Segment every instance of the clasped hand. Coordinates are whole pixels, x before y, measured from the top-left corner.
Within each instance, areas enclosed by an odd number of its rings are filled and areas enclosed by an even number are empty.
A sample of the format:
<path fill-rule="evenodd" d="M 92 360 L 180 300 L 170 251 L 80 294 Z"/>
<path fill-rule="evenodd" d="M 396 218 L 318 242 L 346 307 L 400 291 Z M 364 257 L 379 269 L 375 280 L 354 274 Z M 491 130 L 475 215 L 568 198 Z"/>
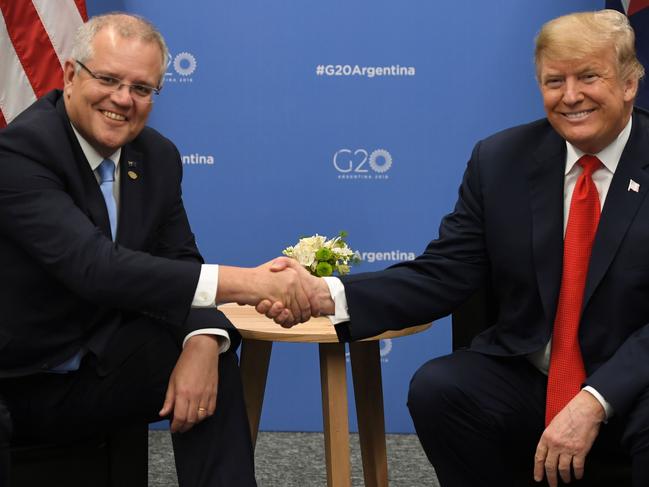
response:
<path fill-rule="evenodd" d="M 284 327 L 291 327 L 315 316 L 334 314 L 334 304 L 329 292 L 329 288 L 324 280 L 313 276 L 296 261 L 286 257 L 280 257 L 258 268 L 271 272 L 268 276 L 268 293 L 254 306 L 258 312 L 265 315 Z"/>
<path fill-rule="evenodd" d="M 220 266 L 219 285 L 217 289 L 217 301 L 225 302 L 232 301 L 242 304 L 254 305 L 259 312 L 273 319 L 282 326 L 289 327 L 324 313 L 333 315 L 333 302 L 329 296 L 328 286 L 323 280 L 312 276 L 294 260 L 281 257 L 251 269 Z M 171 432 L 184 432 L 213 415 L 216 407 L 218 381 L 219 343 L 214 335 L 195 335 L 188 340 L 171 375 L 162 409 L 159 413 L 161 417 L 171 417 Z"/>

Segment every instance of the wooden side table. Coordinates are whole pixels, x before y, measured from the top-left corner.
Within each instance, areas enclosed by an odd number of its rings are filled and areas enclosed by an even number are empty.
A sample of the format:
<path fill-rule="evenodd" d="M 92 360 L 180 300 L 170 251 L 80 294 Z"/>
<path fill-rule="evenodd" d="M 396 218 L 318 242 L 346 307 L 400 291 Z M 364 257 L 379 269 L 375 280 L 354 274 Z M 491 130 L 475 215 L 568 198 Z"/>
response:
<path fill-rule="evenodd" d="M 334 328 L 328 318 L 315 318 L 289 329 L 283 328 L 264 316 L 257 313 L 253 307 L 228 304 L 219 307 L 240 332 L 243 338 L 240 365 L 247 411 L 253 442 L 255 444 L 258 431 L 270 357 L 273 342 L 319 343 L 319 348 L 327 479 L 329 487 L 351 486 L 351 477 L 345 349 L 345 344 L 339 342 Z M 425 330 L 431 325 L 426 324 L 395 331 L 390 331 L 362 341 L 350 343 L 350 355 L 365 485 L 369 487 L 388 486 L 387 464 L 379 340 L 409 335 Z"/>

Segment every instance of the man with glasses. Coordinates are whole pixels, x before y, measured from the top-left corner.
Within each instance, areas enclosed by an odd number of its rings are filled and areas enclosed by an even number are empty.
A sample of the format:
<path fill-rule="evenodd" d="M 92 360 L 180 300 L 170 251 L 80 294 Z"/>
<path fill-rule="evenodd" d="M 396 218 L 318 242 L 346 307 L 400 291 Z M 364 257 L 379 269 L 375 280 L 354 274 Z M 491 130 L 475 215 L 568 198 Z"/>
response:
<path fill-rule="evenodd" d="M 205 265 L 197 249 L 181 199 L 182 164 L 175 145 L 145 124 L 162 82 L 169 55 L 160 33 L 144 19 L 124 14 L 113 14 L 92 18 L 78 30 L 72 57 L 64 66 L 64 91 L 52 91 L 21 114 L 0 135 L 0 266 L 5 284 L 0 296 L 0 392 L 12 417 L 15 442 L 74 438 L 133 422 L 170 419 L 180 486 L 255 486 L 252 450 L 235 351 L 240 337 L 224 315 L 213 308 L 217 301 L 256 304 L 263 298 L 285 302 L 297 320 L 308 317 L 309 305 L 293 270 L 278 275 L 270 272 L 270 263 L 250 269 Z"/>

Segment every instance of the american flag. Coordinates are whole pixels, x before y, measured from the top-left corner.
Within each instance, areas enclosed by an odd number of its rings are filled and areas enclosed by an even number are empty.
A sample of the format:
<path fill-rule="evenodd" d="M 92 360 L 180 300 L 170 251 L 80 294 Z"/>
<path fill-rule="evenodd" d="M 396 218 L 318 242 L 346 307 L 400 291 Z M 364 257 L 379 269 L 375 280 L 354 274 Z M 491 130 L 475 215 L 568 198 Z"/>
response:
<path fill-rule="evenodd" d="M 625 13 L 629 18 L 631 24 L 635 30 L 636 38 L 636 47 L 638 58 L 649 75 L 649 0 L 606 0 L 605 4 L 606 8 L 614 9 Z M 644 108 L 649 109 L 649 83 L 646 78 L 641 81 L 637 98 L 635 104 Z"/>
<path fill-rule="evenodd" d="M 63 64 L 70 55 L 75 31 L 87 18 L 85 0 L 0 0 L 0 128 L 8 123 L 38 98 L 54 88 L 61 88 L 63 83 Z"/>

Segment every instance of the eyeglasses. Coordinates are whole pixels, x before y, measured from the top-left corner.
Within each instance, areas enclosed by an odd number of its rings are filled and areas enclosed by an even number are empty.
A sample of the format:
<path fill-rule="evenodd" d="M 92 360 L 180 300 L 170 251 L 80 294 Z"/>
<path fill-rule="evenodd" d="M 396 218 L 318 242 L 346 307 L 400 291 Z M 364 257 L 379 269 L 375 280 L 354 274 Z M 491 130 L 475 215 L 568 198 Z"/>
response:
<path fill-rule="evenodd" d="M 107 75 L 93 72 L 82 63 L 76 59 L 77 64 L 84 70 L 94 79 L 98 82 L 102 89 L 108 93 L 113 93 L 120 90 L 123 85 L 127 87 L 134 101 L 146 103 L 152 103 L 153 99 L 152 94 L 159 95 L 161 89 L 150 86 L 139 84 L 132 84 L 124 83 L 121 79 Z"/>

